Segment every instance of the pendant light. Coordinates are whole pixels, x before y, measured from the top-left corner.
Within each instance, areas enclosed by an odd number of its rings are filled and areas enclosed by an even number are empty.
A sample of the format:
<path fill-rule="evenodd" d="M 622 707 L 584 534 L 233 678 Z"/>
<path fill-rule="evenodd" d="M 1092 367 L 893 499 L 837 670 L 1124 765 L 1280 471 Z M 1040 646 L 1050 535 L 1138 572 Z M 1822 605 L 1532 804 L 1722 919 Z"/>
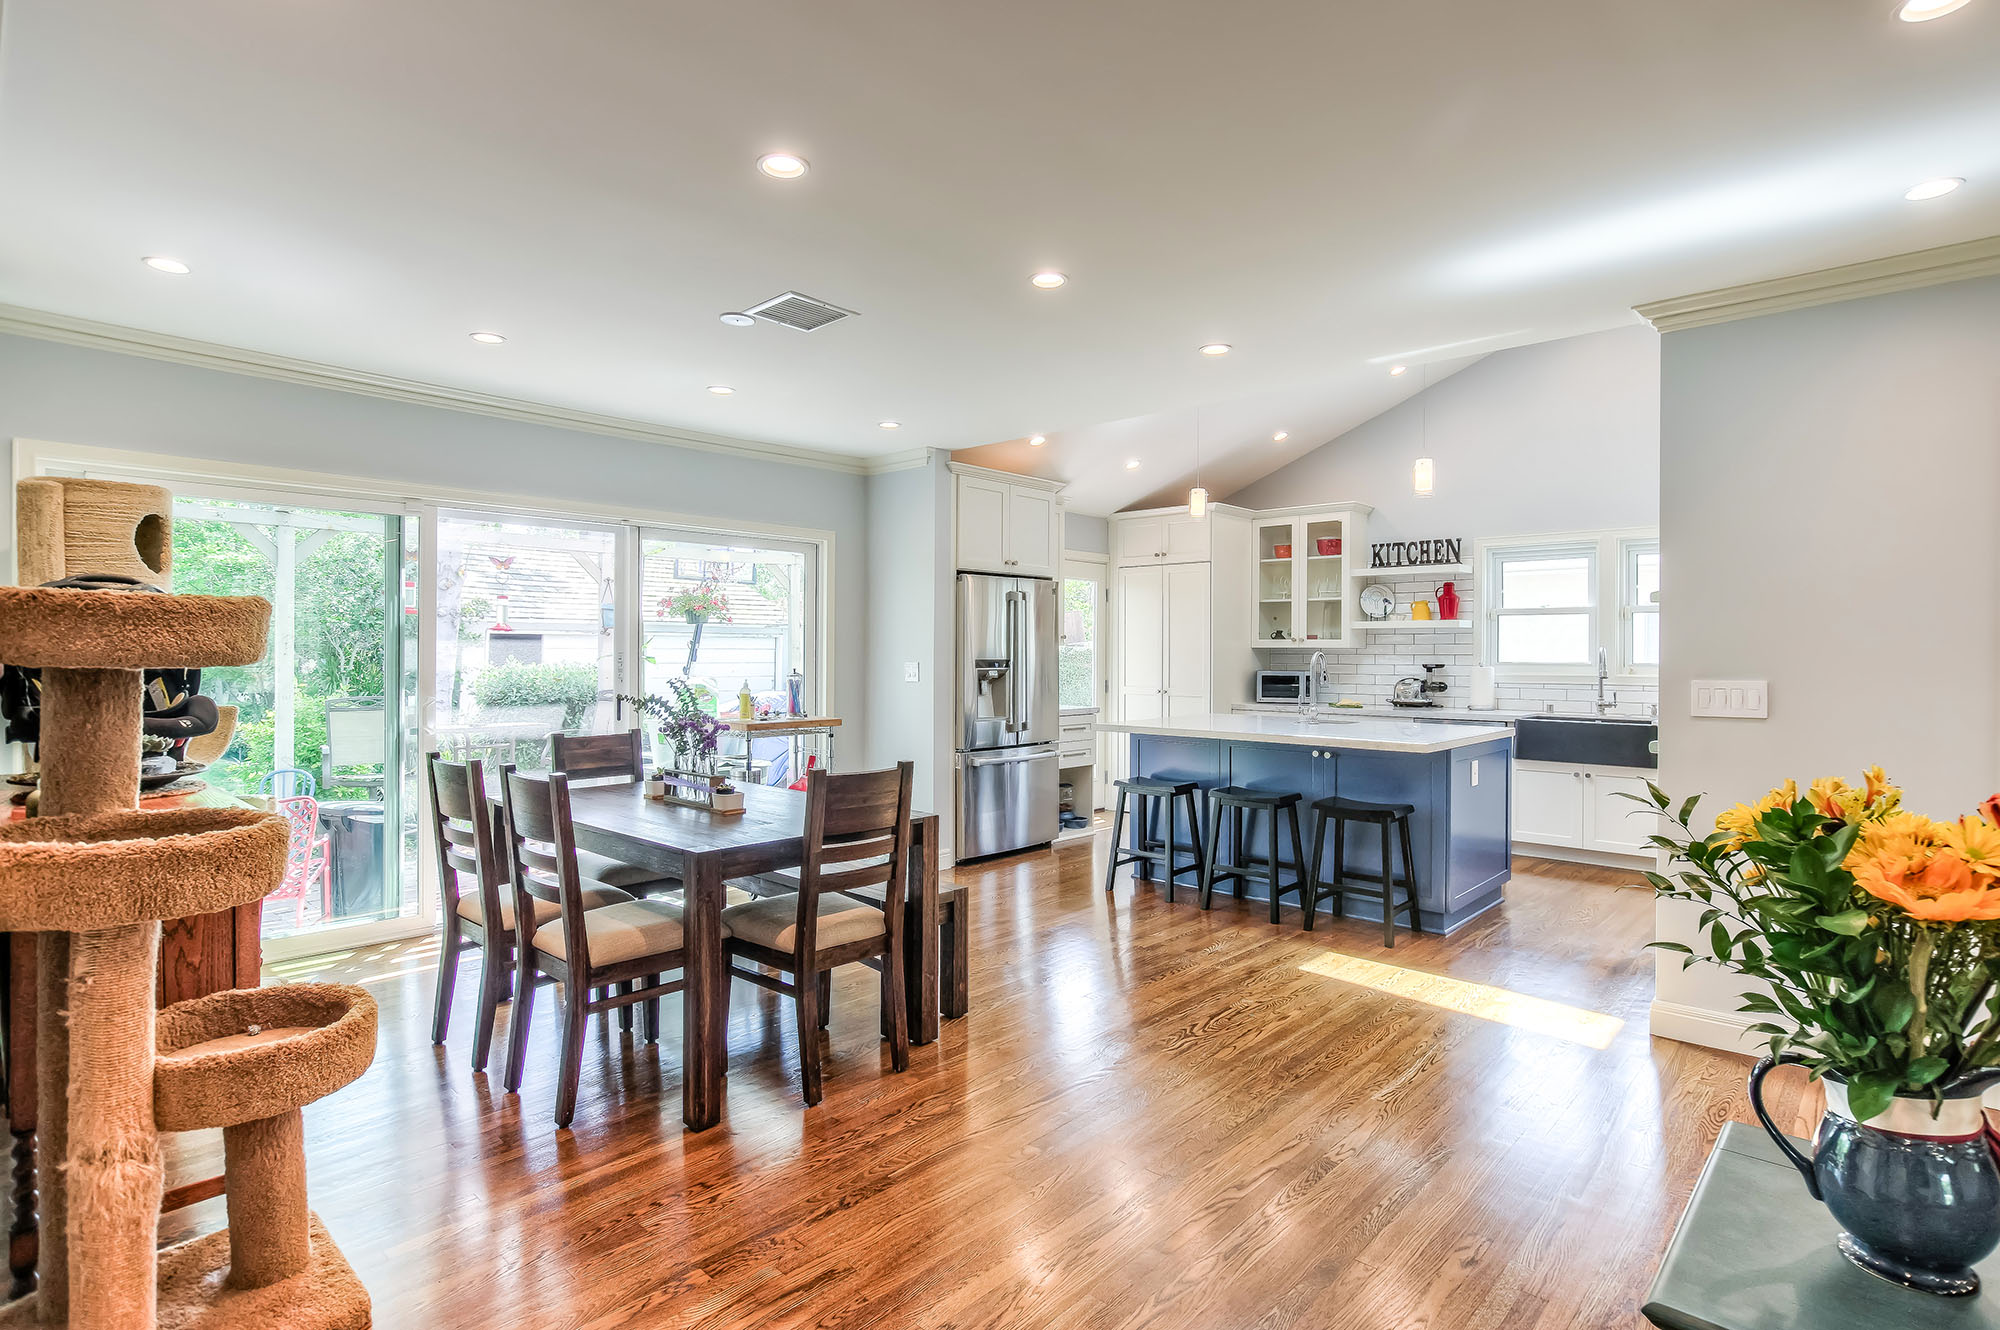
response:
<path fill-rule="evenodd" d="M 1188 506 L 1190 516 L 1197 519 L 1204 518 L 1208 500 L 1208 492 L 1201 482 L 1199 443 L 1200 430 L 1199 407 L 1197 407 L 1195 419 L 1194 444 L 1195 468 L 1195 485 L 1190 489 Z"/>
<path fill-rule="evenodd" d="M 1434 492 L 1435 471 L 1433 459 L 1426 454 L 1415 459 L 1412 472 L 1413 492 L 1417 498 L 1431 498 Z M 1423 376 L 1425 381 L 1420 388 L 1420 450 L 1428 453 L 1428 419 L 1427 368 Z"/>

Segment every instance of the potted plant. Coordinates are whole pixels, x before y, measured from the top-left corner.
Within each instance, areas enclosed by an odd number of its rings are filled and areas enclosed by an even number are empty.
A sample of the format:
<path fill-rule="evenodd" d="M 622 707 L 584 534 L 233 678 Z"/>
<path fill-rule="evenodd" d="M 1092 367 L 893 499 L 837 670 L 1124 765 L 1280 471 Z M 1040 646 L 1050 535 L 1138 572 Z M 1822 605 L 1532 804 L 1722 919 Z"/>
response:
<path fill-rule="evenodd" d="M 670 774 L 703 782 L 713 780 L 720 737 L 724 727 L 704 702 L 708 691 L 679 679 L 668 680 L 669 694 L 621 695 L 617 699 L 656 719 L 658 738 L 663 749 L 671 753 Z"/>
<path fill-rule="evenodd" d="M 663 619 L 673 617 L 683 618 L 693 629 L 683 674 L 691 674 L 697 659 L 704 625 L 712 620 L 724 623 L 730 622 L 729 602 L 714 574 L 706 572 L 696 585 L 660 598 L 656 608 L 656 616 Z"/>
<path fill-rule="evenodd" d="M 1698 795 L 1673 808 L 1666 793 L 1651 786 L 1651 801 L 1670 825 L 1651 840 L 1670 855 L 1675 872 L 1647 874 L 1658 896 L 1694 906 L 1703 949 L 1668 940 L 1651 944 L 1761 982 L 1743 995 L 1740 1009 L 1760 1017 L 1750 1030 L 1770 1037 L 1770 1052 L 1750 1074 L 1750 1099 L 1761 1121 L 1844 1229 L 1839 1247 L 1854 1264 L 1907 1287 L 1950 1296 L 1977 1292 L 1972 1265 L 2000 1245 L 2000 1170 L 1979 1102 L 1982 1090 L 2000 1078 L 2000 1010 L 1991 1002 L 2000 973 L 2000 794 L 1955 821 L 1938 821 L 1903 809 L 1901 792 L 1873 767 L 1858 787 L 1824 777 L 1802 792 L 1792 780 L 1717 817 L 1715 832 L 1697 836 L 1690 826 Z M 1765 1113 L 1760 1088 L 1770 1069 L 1785 1062 L 1803 1065 L 1827 1087 L 1827 1106 L 1808 1155 L 1797 1150 Z"/>

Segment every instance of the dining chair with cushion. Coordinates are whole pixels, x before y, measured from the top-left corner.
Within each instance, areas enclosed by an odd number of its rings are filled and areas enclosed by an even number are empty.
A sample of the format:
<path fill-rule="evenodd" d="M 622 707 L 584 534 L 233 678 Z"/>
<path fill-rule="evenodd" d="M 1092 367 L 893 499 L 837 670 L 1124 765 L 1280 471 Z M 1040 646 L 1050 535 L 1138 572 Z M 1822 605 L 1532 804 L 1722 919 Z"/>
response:
<path fill-rule="evenodd" d="M 497 1007 L 508 999 L 513 984 L 516 907 L 492 806 L 486 797 L 483 765 L 478 759 L 451 763 L 435 750 L 426 756 L 443 916 L 432 1036 L 435 1044 L 445 1043 L 461 953 L 468 947 L 479 947 L 484 955 L 472 1065 L 477 1072 L 486 1068 Z M 633 899 L 629 893 L 591 883 L 582 893 L 586 910 Z M 560 911 L 556 900 L 537 898 L 531 903 L 536 924 L 549 921 Z"/>
<path fill-rule="evenodd" d="M 891 1068 L 899 1073 L 908 1067 L 909 1029 L 904 984 L 904 907 L 911 836 L 910 814 L 913 764 L 906 761 L 891 770 L 837 774 L 817 767 L 807 775 L 803 857 L 796 894 L 765 896 L 723 909 L 722 916 L 731 975 L 794 998 L 804 1098 L 809 1107 L 822 1099 L 820 1032 L 825 1027 L 832 969 L 850 963 L 879 959 L 884 1033 L 891 1043 Z M 737 960 L 774 968 L 777 976 L 740 968 Z M 849 893 L 881 888 L 879 904 Z"/>
<path fill-rule="evenodd" d="M 588 887 L 579 870 L 567 775 L 553 772 L 546 779 L 523 775 L 503 767 L 502 802 L 510 882 L 518 916 L 535 907 L 536 889 L 553 894 L 560 911 L 535 927 L 525 944 L 516 947 L 515 1004 L 510 1023 L 505 1089 L 519 1091 L 537 981 L 544 976 L 561 984 L 563 993 L 561 1056 L 555 1117 L 558 1127 L 568 1126 L 574 1114 L 586 1020 L 590 1014 L 644 1005 L 646 1039 L 658 1042 L 660 997 L 681 991 L 682 979 L 662 980 L 666 973 L 683 967 L 683 932 L 679 905 L 655 899 L 631 899 L 594 909 L 584 907 Z"/>
<path fill-rule="evenodd" d="M 551 771 L 564 773 L 572 782 L 604 779 L 637 782 L 644 778 L 643 736 L 638 729 L 615 733 L 576 735 L 553 732 L 548 737 Z M 578 864 L 583 877 L 639 895 L 655 895 L 683 889 L 680 877 L 626 863 L 590 851 L 578 850 Z"/>

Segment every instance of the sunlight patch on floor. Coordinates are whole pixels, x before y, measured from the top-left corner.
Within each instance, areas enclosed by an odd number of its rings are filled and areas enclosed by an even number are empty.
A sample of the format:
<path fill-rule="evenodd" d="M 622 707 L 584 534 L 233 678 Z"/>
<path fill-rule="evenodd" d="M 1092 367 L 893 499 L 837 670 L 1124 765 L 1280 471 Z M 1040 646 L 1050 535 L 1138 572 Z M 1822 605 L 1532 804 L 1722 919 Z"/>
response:
<path fill-rule="evenodd" d="M 1499 988 L 1336 953 L 1328 953 L 1300 967 L 1309 972 L 1444 1009 L 1598 1049 L 1608 1048 L 1625 1023 L 1618 1018 Z"/>

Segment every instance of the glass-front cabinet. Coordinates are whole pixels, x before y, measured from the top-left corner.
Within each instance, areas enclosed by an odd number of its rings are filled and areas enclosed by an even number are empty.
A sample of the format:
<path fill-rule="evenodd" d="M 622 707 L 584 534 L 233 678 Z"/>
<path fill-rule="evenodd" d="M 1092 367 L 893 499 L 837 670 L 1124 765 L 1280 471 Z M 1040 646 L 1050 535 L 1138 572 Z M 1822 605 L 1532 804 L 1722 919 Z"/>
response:
<path fill-rule="evenodd" d="M 1359 644 L 1358 611 L 1352 600 L 1356 583 L 1352 571 L 1366 568 L 1365 521 L 1369 509 L 1363 505 L 1344 505 L 1337 508 L 1267 514 L 1253 522 L 1256 562 L 1257 629 L 1255 646 L 1264 649 L 1296 649 L 1307 644 L 1332 649 Z"/>

